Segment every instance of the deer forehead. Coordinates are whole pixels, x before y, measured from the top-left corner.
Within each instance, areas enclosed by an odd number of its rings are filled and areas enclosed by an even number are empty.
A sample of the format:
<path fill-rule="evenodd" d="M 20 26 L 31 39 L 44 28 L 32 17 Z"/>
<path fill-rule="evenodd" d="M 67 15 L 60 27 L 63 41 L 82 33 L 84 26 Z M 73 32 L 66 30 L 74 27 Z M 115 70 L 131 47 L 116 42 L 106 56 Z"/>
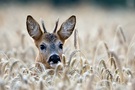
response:
<path fill-rule="evenodd" d="M 59 36 L 55 33 L 43 33 L 42 37 L 38 40 L 35 40 L 35 44 L 38 48 L 41 44 L 53 45 L 51 46 L 49 47 L 52 47 L 56 44 L 60 43 L 64 43 L 59 39 Z"/>
<path fill-rule="evenodd" d="M 38 40 L 35 40 L 36 45 L 38 46 L 43 43 L 48 44 L 56 43 L 61 42 L 62 43 L 57 34 L 55 33 L 43 33 L 42 37 Z"/>
<path fill-rule="evenodd" d="M 49 43 L 53 43 L 57 41 L 58 39 L 57 35 L 53 33 L 45 33 L 44 35 L 43 33 L 43 38 L 42 39 Z"/>

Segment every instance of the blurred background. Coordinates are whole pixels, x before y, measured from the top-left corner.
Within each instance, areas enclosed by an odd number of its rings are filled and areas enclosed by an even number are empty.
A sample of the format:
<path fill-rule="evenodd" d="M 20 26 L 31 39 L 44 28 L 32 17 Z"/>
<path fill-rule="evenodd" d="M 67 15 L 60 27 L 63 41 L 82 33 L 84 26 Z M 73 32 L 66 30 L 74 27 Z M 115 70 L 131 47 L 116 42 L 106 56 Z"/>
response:
<path fill-rule="evenodd" d="M 131 90 L 132 86 L 134 90 L 135 82 L 135 25 L 135 0 L 0 0 L 0 90 L 38 90 L 41 88 L 40 90 L 78 90 L 82 88 L 82 90 Z M 77 33 L 75 36 L 74 32 L 71 37 L 64 43 L 63 49 L 66 59 L 63 59 L 70 64 L 64 65 L 63 72 L 59 71 L 59 66 L 55 69 L 54 69 L 55 74 L 50 76 L 49 72 L 54 71 L 45 69 L 45 72 L 41 73 L 36 68 L 34 69 L 35 64 L 35 60 L 38 50 L 35 45 L 33 39 L 29 35 L 26 28 L 26 21 L 27 15 L 31 15 L 39 24 L 41 27 L 41 19 L 44 20 L 45 26 L 48 32 L 52 32 L 54 29 L 56 21 L 59 19 L 58 30 L 62 23 L 72 15 L 76 15 L 76 27 Z M 79 53 L 76 51 L 79 49 Z M 72 62 L 68 62 L 69 59 Z M 88 79 L 88 84 L 86 83 Z M 76 36 L 76 39 L 73 37 Z"/>
<path fill-rule="evenodd" d="M 32 15 L 35 20 L 41 25 L 41 21 L 39 20 L 43 19 L 45 23 L 47 30 L 51 32 L 53 29 L 58 18 L 60 19 L 58 29 L 62 23 L 68 18 L 72 15 L 76 15 L 77 19 L 76 29 L 78 30 L 79 42 L 80 48 L 85 52 L 91 53 L 92 51 L 90 48 L 88 49 L 89 46 L 93 48 L 95 46 L 99 43 L 99 40 L 105 41 L 108 45 L 110 47 L 112 47 L 114 38 L 116 32 L 119 27 L 121 27 L 128 43 L 130 42 L 135 32 L 135 0 L 0 0 L 0 50 L 8 53 L 13 52 L 21 53 L 26 52 L 22 50 L 27 50 L 30 52 L 27 52 L 29 56 L 29 59 L 31 54 L 31 59 L 35 60 L 35 57 L 33 57 L 33 52 L 30 48 L 34 48 L 34 52 L 37 52 L 36 46 L 35 48 L 32 38 L 28 35 L 26 28 L 26 19 L 27 15 Z M 70 50 L 74 49 L 73 44 L 73 34 L 72 36 L 65 45 L 65 51 L 67 48 L 70 49 Z M 20 55 L 18 55 L 18 58 L 20 58 Z M 69 48 L 69 46 L 72 48 Z"/>
<path fill-rule="evenodd" d="M 46 3 L 51 4 L 57 7 L 62 6 L 64 7 L 66 5 L 67 6 L 76 5 L 82 3 L 92 4 L 96 5 L 100 5 L 100 6 L 113 8 L 116 7 L 122 7 L 126 8 L 124 7 L 128 8 L 126 7 L 135 8 L 134 3 L 135 5 L 135 0 L 1 0 L 0 2 L 1 4 L 12 3 L 28 4 L 33 3 Z"/>

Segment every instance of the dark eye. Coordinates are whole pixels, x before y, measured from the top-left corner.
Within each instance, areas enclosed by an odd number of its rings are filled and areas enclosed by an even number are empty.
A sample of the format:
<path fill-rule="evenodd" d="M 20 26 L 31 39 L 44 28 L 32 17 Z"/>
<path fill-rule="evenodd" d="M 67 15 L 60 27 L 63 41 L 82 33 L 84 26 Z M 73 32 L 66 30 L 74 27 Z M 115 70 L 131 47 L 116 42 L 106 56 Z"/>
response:
<path fill-rule="evenodd" d="M 61 49 L 63 49 L 63 44 L 60 44 L 59 47 Z"/>
<path fill-rule="evenodd" d="M 46 48 L 46 46 L 44 45 L 40 45 L 40 49 L 43 50 L 47 49 Z"/>

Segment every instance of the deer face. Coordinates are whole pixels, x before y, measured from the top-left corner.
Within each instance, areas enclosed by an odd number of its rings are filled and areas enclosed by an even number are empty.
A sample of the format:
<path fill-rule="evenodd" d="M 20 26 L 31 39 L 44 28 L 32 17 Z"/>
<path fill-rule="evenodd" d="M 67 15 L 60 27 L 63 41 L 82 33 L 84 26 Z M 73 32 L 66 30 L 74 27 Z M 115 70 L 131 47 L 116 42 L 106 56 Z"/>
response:
<path fill-rule="evenodd" d="M 43 25 L 44 33 L 41 29 L 38 23 L 34 20 L 32 16 L 28 15 L 30 16 L 27 16 L 26 24 L 27 28 L 27 30 L 29 34 L 34 40 L 35 44 L 38 49 L 39 52 L 37 56 L 36 61 L 42 63 L 47 68 L 53 68 L 60 62 L 61 62 L 63 51 L 63 45 L 66 39 L 70 37 L 74 29 L 76 22 L 76 17 L 74 16 L 72 16 L 63 23 L 58 31 L 57 30 L 58 21 L 57 20 L 55 28 L 53 32 L 54 33 L 50 33 L 46 31 L 43 21 L 42 23 L 42 27 Z"/>

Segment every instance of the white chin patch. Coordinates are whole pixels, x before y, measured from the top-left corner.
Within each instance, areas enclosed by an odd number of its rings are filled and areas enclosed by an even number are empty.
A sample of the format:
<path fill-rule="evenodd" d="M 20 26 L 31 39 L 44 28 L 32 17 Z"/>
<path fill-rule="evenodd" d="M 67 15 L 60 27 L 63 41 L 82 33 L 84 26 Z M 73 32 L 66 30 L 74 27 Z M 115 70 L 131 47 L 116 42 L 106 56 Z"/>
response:
<path fill-rule="evenodd" d="M 51 60 L 50 65 L 50 66 L 54 68 L 60 63 L 62 63 L 60 61 L 56 64 L 54 64 Z"/>
<path fill-rule="evenodd" d="M 51 67 L 55 68 L 57 65 L 58 64 L 50 64 Z"/>

